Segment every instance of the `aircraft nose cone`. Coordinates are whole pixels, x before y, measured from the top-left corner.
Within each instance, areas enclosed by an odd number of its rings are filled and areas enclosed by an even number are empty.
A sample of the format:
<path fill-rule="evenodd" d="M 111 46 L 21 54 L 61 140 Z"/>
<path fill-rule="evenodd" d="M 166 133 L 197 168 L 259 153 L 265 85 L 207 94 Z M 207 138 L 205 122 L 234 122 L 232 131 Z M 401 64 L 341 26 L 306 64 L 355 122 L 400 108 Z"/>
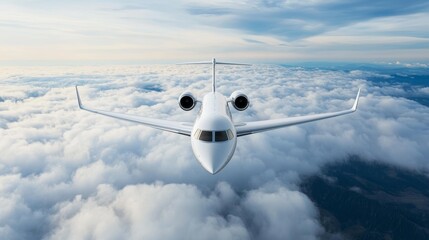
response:
<path fill-rule="evenodd" d="M 225 166 L 228 159 L 219 159 L 221 158 L 216 159 L 215 157 L 209 157 L 203 160 L 204 163 L 203 166 L 209 173 L 213 174 L 213 175 L 217 173 Z"/>
<path fill-rule="evenodd" d="M 207 171 L 212 174 L 216 174 L 217 173 L 224 168 L 231 158 L 235 148 L 234 142 L 230 141 L 229 142 L 219 143 L 207 143 L 209 144 L 204 143 L 196 144 L 194 151 L 196 157 L 203 167 Z"/>
<path fill-rule="evenodd" d="M 229 151 L 224 151 L 227 149 L 221 149 L 214 147 L 210 147 L 212 148 L 206 148 L 205 151 L 198 158 L 203 167 L 211 174 L 215 174 L 221 170 L 226 164 L 229 160 Z"/>

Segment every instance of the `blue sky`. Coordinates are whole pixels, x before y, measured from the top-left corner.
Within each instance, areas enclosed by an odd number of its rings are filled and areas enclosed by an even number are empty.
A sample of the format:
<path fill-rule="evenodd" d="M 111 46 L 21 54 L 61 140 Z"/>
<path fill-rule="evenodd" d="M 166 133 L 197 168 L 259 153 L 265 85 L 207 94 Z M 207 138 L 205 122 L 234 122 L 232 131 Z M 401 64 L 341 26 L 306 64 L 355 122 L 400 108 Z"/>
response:
<path fill-rule="evenodd" d="M 429 2 L 421 0 L 401 1 L 397 0 L 361 1 L 316 0 L 304 1 L 247 0 L 237 1 L 228 0 L 214 1 L 181 0 L 165 1 L 53 1 L 19 0 L 17 1 L 1 1 L 0 6 L 0 65 L 126 64 L 135 63 L 169 63 L 179 61 L 200 60 L 215 57 L 223 59 L 267 63 L 277 63 L 307 61 L 387 62 L 429 62 L 429 55 Z"/>

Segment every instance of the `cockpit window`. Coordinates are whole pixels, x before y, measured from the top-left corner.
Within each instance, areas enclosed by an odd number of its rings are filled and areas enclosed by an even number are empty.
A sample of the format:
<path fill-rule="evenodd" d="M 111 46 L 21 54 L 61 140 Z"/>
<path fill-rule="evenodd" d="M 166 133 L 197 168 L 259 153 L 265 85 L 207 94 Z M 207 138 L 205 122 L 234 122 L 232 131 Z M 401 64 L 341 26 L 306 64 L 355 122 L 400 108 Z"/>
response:
<path fill-rule="evenodd" d="M 195 131 L 194 136 L 197 140 L 198 139 L 202 141 L 213 142 L 213 141 L 218 142 L 226 141 L 230 140 L 234 138 L 234 136 L 233 132 L 229 129 L 225 131 L 206 131 L 198 129 L 198 130 Z M 213 135 L 214 135 L 214 139 L 213 140 Z"/>
<path fill-rule="evenodd" d="M 216 131 L 215 134 L 215 141 L 218 142 L 222 141 L 226 141 L 228 140 L 228 136 L 226 131 Z"/>
<path fill-rule="evenodd" d="M 210 131 L 201 131 L 201 133 L 199 137 L 199 140 L 205 141 L 212 142 L 212 132 Z"/>
<path fill-rule="evenodd" d="M 234 135 L 230 129 L 227 130 L 228 139 L 230 140 L 234 138 Z"/>
<path fill-rule="evenodd" d="M 199 139 L 199 134 L 200 136 L 201 130 L 199 129 L 197 129 L 194 134 L 194 137 L 197 139 Z"/>

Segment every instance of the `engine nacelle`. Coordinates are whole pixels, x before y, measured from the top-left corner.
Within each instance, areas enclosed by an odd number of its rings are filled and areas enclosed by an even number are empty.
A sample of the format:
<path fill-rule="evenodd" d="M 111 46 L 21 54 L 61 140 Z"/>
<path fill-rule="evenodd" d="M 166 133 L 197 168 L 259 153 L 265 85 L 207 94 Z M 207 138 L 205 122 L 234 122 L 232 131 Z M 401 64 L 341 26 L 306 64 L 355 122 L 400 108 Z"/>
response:
<path fill-rule="evenodd" d="M 247 109 L 248 108 L 250 103 L 247 96 L 243 93 L 239 91 L 235 91 L 231 94 L 230 99 L 230 100 L 235 109 L 239 111 L 243 111 Z"/>
<path fill-rule="evenodd" d="M 196 98 L 192 95 L 193 94 L 189 92 L 185 92 L 181 94 L 179 98 L 179 105 L 184 111 L 188 111 L 192 110 L 195 106 L 197 101 L 196 102 Z"/>

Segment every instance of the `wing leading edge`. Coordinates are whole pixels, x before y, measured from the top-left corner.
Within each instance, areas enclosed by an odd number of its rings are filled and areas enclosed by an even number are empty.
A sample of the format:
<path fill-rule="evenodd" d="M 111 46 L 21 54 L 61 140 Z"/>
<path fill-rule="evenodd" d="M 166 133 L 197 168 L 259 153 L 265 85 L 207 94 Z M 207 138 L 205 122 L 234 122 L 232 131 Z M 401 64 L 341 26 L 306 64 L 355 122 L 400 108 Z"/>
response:
<path fill-rule="evenodd" d="M 329 113 L 324 113 L 312 115 L 305 116 L 301 116 L 279 119 L 259 121 L 240 123 L 236 125 L 237 136 L 243 136 L 247 135 L 275 129 L 304 123 L 314 121 L 330 118 L 343 115 L 352 113 L 357 110 L 360 93 L 360 89 L 359 89 L 355 100 L 353 105 L 351 109 L 346 110 Z"/>
<path fill-rule="evenodd" d="M 154 128 L 166 131 L 184 135 L 189 136 L 191 135 L 192 127 L 192 123 L 188 122 L 178 122 L 159 119 L 148 118 L 139 116 L 120 113 L 111 112 L 102 110 L 99 110 L 84 106 L 82 103 L 77 86 L 75 86 L 78 103 L 80 109 L 88 111 L 94 113 L 126 121 L 133 122 L 145 125 Z"/>

